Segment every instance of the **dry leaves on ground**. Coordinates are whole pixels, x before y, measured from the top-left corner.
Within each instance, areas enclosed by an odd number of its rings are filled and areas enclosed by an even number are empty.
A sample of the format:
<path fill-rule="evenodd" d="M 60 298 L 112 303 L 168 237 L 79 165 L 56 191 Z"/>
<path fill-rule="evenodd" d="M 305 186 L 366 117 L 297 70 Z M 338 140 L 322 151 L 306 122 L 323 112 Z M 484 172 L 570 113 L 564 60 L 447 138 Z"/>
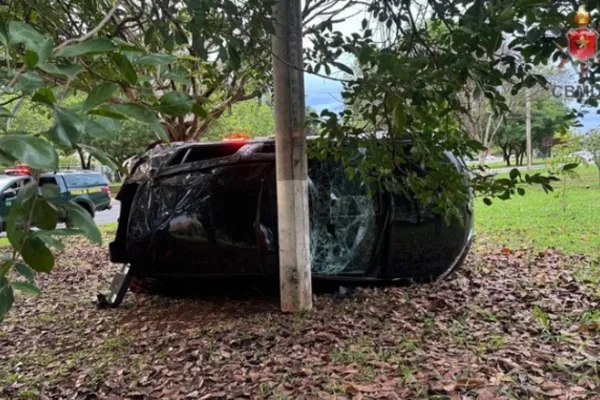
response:
<path fill-rule="evenodd" d="M 550 250 L 539 255 L 500 247 L 470 255 L 464 268 L 452 279 L 432 284 L 408 287 L 359 288 L 350 298 L 339 299 L 329 294 L 317 295 L 314 312 L 286 316 L 279 312 L 277 298 L 256 296 L 246 300 L 218 298 L 182 298 L 129 294 L 123 306 L 114 310 L 96 310 L 91 301 L 97 292 L 106 289 L 116 268 L 108 262 L 106 250 L 75 241 L 59 259 L 59 266 L 52 275 L 38 279 L 45 294 L 39 298 L 19 298 L 12 313 L 0 326 L 0 398 L 83 399 L 215 399 L 252 398 L 295 399 L 331 398 L 346 399 L 576 399 L 599 399 L 600 313 L 600 289 L 586 269 L 589 263 L 585 257 L 567 256 Z"/>

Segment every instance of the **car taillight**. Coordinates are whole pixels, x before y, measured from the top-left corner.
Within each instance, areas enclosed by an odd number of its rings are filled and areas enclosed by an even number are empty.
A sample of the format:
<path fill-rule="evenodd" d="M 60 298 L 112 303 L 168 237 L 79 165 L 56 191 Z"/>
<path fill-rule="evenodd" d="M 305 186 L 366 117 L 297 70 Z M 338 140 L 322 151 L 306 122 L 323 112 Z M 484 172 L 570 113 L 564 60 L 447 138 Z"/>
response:
<path fill-rule="evenodd" d="M 111 196 L 111 192 L 110 187 L 102 187 L 101 190 L 106 193 L 109 197 Z"/>

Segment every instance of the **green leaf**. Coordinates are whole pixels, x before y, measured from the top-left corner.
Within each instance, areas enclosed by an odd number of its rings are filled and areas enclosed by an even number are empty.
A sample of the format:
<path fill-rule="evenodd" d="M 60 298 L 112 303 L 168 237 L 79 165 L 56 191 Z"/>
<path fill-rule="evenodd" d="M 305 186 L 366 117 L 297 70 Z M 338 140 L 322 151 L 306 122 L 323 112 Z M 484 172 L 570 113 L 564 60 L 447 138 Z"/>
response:
<path fill-rule="evenodd" d="M 108 38 L 93 38 L 77 44 L 69 45 L 59 50 L 55 54 L 56 57 L 62 57 L 69 58 L 76 57 L 88 54 L 95 54 L 105 52 L 110 52 L 119 48 Z"/>
<path fill-rule="evenodd" d="M 56 228 L 58 221 L 58 212 L 47 200 L 43 199 L 38 199 L 35 204 L 33 212 L 33 220 L 36 226 L 42 229 L 47 230 L 52 230 Z"/>
<path fill-rule="evenodd" d="M 54 135 L 50 139 L 61 145 L 67 147 L 72 148 L 74 144 L 78 142 L 85 129 L 85 120 L 79 115 L 73 111 L 63 107 L 55 106 L 55 118 L 56 122 Z"/>
<path fill-rule="evenodd" d="M 33 281 L 35 278 L 35 274 L 33 270 L 26 265 L 22 263 L 16 263 L 14 267 L 14 268 L 19 274 L 25 278 L 30 281 Z"/>
<path fill-rule="evenodd" d="M 187 78 L 186 77 L 175 73 L 170 72 L 163 74 L 163 78 L 172 80 L 173 82 L 188 86 L 192 84 L 191 80 Z"/>
<path fill-rule="evenodd" d="M 191 112 L 195 115 L 205 119 L 208 119 L 208 113 L 203 107 L 200 103 L 195 103 L 192 108 Z"/>
<path fill-rule="evenodd" d="M 175 116 L 185 116 L 191 112 L 194 104 L 193 99 L 189 94 L 182 92 L 177 91 L 173 91 L 166 94 L 162 96 L 159 100 L 159 105 L 154 107 L 154 109 L 162 113 Z"/>
<path fill-rule="evenodd" d="M 4 107 L 1 107 L 0 105 L 0 118 L 9 118 L 13 116 L 13 115 L 9 110 Z"/>
<path fill-rule="evenodd" d="M 141 48 L 129 43 L 118 38 L 112 38 L 113 41 L 118 47 L 121 51 L 134 52 L 144 52 L 146 51 L 142 48 Z"/>
<path fill-rule="evenodd" d="M 239 54 L 236 48 L 230 44 L 228 44 L 227 49 L 228 54 L 230 63 L 234 69 L 238 69 L 240 67 L 241 63 L 241 59 Z"/>
<path fill-rule="evenodd" d="M 112 53 L 111 58 L 113 62 L 117 68 L 122 77 L 129 83 L 133 85 L 137 84 L 137 74 L 133 66 L 127 57 L 122 54 L 118 53 Z"/>
<path fill-rule="evenodd" d="M 170 138 L 163 125 L 159 123 L 160 124 L 157 124 L 149 125 L 150 129 L 156 134 L 159 139 L 166 143 L 170 143 Z"/>
<path fill-rule="evenodd" d="M 7 236 L 12 246 L 18 251 L 20 250 L 23 240 L 25 236 L 25 227 L 28 217 L 28 208 L 20 204 L 16 204 L 18 205 L 12 207 L 7 218 L 6 225 Z"/>
<path fill-rule="evenodd" d="M 25 52 L 33 52 L 36 56 L 36 61 L 26 65 L 30 68 L 34 68 L 38 63 L 45 62 L 51 55 L 53 47 L 53 41 L 51 37 L 44 37 L 43 41 L 32 43 L 34 42 L 27 43 L 26 47 L 27 51 Z"/>
<path fill-rule="evenodd" d="M 80 235 L 84 232 L 78 229 L 70 229 L 64 228 L 62 229 L 58 229 L 51 231 L 45 232 L 45 234 L 56 236 L 73 236 Z"/>
<path fill-rule="evenodd" d="M 578 167 L 579 163 L 572 163 L 564 165 L 562 169 L 565 171 L 569 171 L 574 169 Z"/>
<path fill-rule="evenodd" d="M 11 285 L 14 290 L 16 290 L 32 295 L 37 296 L 41 294 L 41 290 L 38 287 L 31 283 L 27 282 L 12 282 Z"/>
<path fill-rule="evenodd" d="M 106 108 L 115 112 L 119 113 L 146 123 L 153 124 L 159 123 L 158 117 L 156 115 L 152 110 L 142 105 L 133 103 L 120 103 L 122 104 L 117 104 L 106 106 Z"/>
<path fill-rule="evenodd" d="M 56 98 L 52 89 L 48 87 L 43 87 L 36 91 L 33 96 L 31 101 L 43 103 L 47 104 L 52 105 L 56 102 Z"/>
<path fill-rule="evenodd" d="M 341 71 L 353 76 L 354 74 L 353 70 L 344 64 L 343 64 L 339 62 L 332 62 L 332 65 L 336 67 L 341 70 Z"/>
<path fill-rule="evenodd" d="M 89 213 L 79 205 L 73 202 L 66 202 L 63 200 L 51 200 L 51 203 L 66 210 L 68 214 L 68 218 L 73 222 L 74 226 L 78 228 L 89 240 L 95 243 L 102 244 L 102 236 Z"/>
<path fill-rule="evenodd" d="M 0 279 L 0 320 L 1 322 L 8 312 L 12 307 L 14 300 L 13 290 L 8 281 L 3 275 Z"/>
<path fill-rule="evenodd" d="M 96 115 L 112 119 L 121 120 L 127 120 L 128 118 L 127 116 L 122 113 L 114 111 L 114 110 L 107 108 L 110 106 L 102 106 L 100 107 L 92 110 L 87 113 L 91 115 Z"/>
<path fill-rule="evenodd" d="M 9 44 L 9 36 L 7 27 L 5 22 L 2 16 L 0 14 L 0 42 L 3 46 L 7 47 Z"/>
<path fill-rule="evenodd" d="M 39 60 L 38 54 L 31 50 L 26 50 L 22 58 L 22 59 L 24 63 L 29 69 L 34 69 L 37 64 Z"/>
<path fill-rule="evenodd" d="M 115 83 L 106 82 L 100 84 L 93 89 L 88 96 L 83 106 L 83 111 L 85 112 L 94 108 L 99 105 L 103 103 L 113 95 L 118 89 L 119 85 Z"/>
<path fill-rule="evenodd" d="M 9 25 L 9 30 L 10 44 L 14 45 L 15 44 L 30 42 L 40 42 L 44 40 L 44 36 L 37 31 L 30 25 L 26 23 L 22 22 L 12 21 Z"/>
<path fill-rule="evenodd" d="M 55 248 L 57 249 L 62 250 L 66 247 L 59 240 L 51 236 L 51 234 L 47 231 L 37 231 L 33 234 L 39 238 L 49 247 Z"/>
<path fill-rule="evenodd" d="M 116 139 L 117 135 L 117 130 L 111 129 L 113 127 L 106 123 L 100 123 L 96 121 L 92 120 L 87 120 L 86 123 L 85 129 L 88 134 L 96 138 L 101 139 L 112 140 Z M 112 122 L 113 120 L 108 119 Z"/>
<path fill-rule="evenodd" d="M 114 160 L 104 152 L 94 147 L 86 145 L 79 145 L 83 150 L 89 154 L 94 158 L 104 165 L 105 165 L 116 171 L 122 170 L 122 167 Z"/>
<path fill-rule="evenodd" d="M 513 168 L 510 172 L 509 175 L 511 180 L 516 180 L 519 176 L 520 178 L 520 172 L 517 168 Z"/>
<path fill-rule="evenodd" d="M 53 170 L 58 168 L 58 155 L 52 144 L 43 139 L 31 136 L 23 135 L 4 135 L 0 137 L 0 148 L 7 153 L 25 164 L 37 169 L 49 169 Z"/>
<path fill-rule="evenodd" d="M 64 76 L 70 79 L 74 78 L 85 70 L 83 67 L 78 64 L 69 64 L 59 65 L 48 63 L 39 63 L 37 67 L 43 71 L 49 74 L 54 75 Z"/>
<path fill-rule="evenodd" d="M 41 186 L 41 193 L 43 197 L 47 199 L 51 199 L 56 197 L 60 195 L 60 189 L 58 185 L 50 183 L 47 183 Z"/>
<path fill-rule="evenodd" d="M 135 60 L 134 64 L 144 65 L 157 66 L 162 66 L 170 64 L 177 60 L 177 57 L 171 55 L 163 54 L 149 54 L 144 56 L 140 57 L 136 60 Z"/>
<path fill-rule="evenodd" d="M 21 249 L 21 254 L 25 263 L 37 272 L 43 272 L 47 273 L 51 272 L 54 266 L 54 257 L 43 241 L 37 237 L 27 237 L 25 240 Z"/>
<path fill-rule="evenodd" d="M 393 120 L 395 127 L 399 130 L 403 129 L 406 124 L 406 116 L 403 105 L 400 101 L 394 108 L 393 113 Z"/>
<path fill-rule="evenodd" d="M 33 198 L 37 193 L 37 189 L 38 187 L 36 182 L 32 181 L 23 186 L 23 187 L 19 192 L 17 196 L 17 201 L 20 203 L 24 203 Z"/>
<path fill-rule="evenodd" d="M 44 86 L 44 80 L 33 72 L 29 71 L 22 74 L 15 86 L 15 91 L 23 91 L 29 93 L 33 92 L 38 89 Z"/>

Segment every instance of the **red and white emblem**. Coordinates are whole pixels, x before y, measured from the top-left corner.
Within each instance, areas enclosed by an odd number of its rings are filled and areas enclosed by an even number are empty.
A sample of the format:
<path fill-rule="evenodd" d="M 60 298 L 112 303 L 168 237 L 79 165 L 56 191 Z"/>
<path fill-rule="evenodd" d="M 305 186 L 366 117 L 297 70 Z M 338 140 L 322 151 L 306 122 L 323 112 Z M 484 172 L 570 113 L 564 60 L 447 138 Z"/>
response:
<path fill-rule="evenodd" d="M 594 57 L 598 53 L 597 47 L 599 34 L 596 30 L 585 27 L 578 27 L 580 28 L 571 29 L 567 32 L 568 48 L 569 54 L 574 58 L 582 62 L 584 62 Z"/>

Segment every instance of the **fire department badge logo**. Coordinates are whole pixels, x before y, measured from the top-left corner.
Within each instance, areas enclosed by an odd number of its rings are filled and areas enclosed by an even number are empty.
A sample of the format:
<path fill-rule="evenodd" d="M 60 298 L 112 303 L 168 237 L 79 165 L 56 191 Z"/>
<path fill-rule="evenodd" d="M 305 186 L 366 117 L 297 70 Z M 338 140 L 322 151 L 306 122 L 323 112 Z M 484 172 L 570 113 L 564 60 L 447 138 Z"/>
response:
<path fill-rule="evenodd" d="M 571 29 L 567 32 L 568 48 L 568 52 L 571 57 L 579 61 L 584 62 L 596 56 L 598 52 L 598 39 L 599 33 L 594 29 L 588 27 L 590 20 L 590 14 L 581 6 L 575 17 L 575 22 L 579 27 Z"/>

